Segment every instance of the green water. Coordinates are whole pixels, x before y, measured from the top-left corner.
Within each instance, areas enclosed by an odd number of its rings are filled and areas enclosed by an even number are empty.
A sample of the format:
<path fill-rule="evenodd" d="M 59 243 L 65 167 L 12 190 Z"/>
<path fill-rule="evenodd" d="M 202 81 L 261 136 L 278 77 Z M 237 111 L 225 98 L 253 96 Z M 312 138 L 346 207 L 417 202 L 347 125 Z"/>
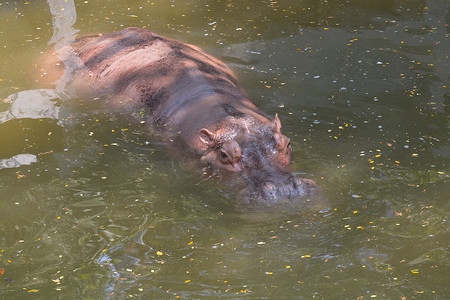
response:
<path fill-rule="evenodd" d="M 57 23 L 58 15 L 50 11 L 50 4 L 66 13 L 67 1 L 0 1 L 0 111 L 8 112 L 13 99 L 26 99 L 29 113 L 16 115 L 0 125 L 0 274 L 0 299 L 204 299 L 220 297 L 236 299 L 450 299 L 448 244 L 449 157 L 448 130 L 449 100 L 450 7 L 447 0 L 375 1 L 176 1 L 75 1 L 72 26 L 67 16 Z M 159 137 L 134 120 L 86 99 L 59 100 L 61 120 L 45 118 L 39 100 L 45 98 L 31 75 L 40 53 L 51 47 L 48 42 L 69 37 L 77 30 L 79 35 L 118 30 L 130 26 L 144 27 L 182 41 L 198 45 L 230 65 L 251 98 L 264 112 L 281 115 L 284 133 L 290 137 L 294 150 L 293 173 L 318 181 L 330 201 L 326 205 L 242 211 L 232 193 L 219 177 L 205 178 L 198 172 L 186 171 L 170 159 Z"/>

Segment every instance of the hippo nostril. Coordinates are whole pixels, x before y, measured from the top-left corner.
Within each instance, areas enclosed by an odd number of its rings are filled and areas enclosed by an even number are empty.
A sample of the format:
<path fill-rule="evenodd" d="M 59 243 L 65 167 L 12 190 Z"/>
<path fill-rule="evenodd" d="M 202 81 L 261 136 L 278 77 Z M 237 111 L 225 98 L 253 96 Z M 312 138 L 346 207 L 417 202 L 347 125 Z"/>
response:
<path fill-rule="evenodd" d="M 303 179 L 296 177 L 292 177 L 291 180 L 290 180 L 293 187 L 292 195 L 302 195 L 304 194 L 305 184 L 303 180 Z"/>
<path fill-rule="evenodd" d="M 270 190 L 275 190 L 276 186 L 275 188 L 275 185 L 269 182 L 268 182 L 264 184 L 266 185 L 265 186 L 267 190 L 272 191 Z"/>
<path fill-rule="evenodd" d="M 277 189 L 275 185 L 271 182 L 267 182 L 262 186 L 263 196 L 264 198 L 269 199 L 275 199 L 278 197 L 277 194 Z"/>
<path fill-rule="evenodd" d="M 302 185 L 302 181 L 301 179 L 296 177 L 292 177 L 290 180 L 291 183 L 294 187 L 296 189 Z"/>

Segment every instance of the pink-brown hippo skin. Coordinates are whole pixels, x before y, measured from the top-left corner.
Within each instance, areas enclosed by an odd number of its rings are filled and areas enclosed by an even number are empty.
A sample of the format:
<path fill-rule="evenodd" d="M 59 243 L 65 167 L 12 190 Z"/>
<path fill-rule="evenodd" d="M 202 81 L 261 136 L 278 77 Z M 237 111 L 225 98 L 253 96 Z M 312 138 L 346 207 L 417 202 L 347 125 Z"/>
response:
<path fill-rule="evenodd" d="M 64 87 L 65 92 L 72 97 L 94 97 L 107 94 L 114 105 L 123 105 L 137 110 L 144 108 L 148 111 L 149 121 L 167 136 L 177 136 L 169 139 L 179 141 L 168 147 L 183 144 L 182 148 L 186 149 L 197 156 L 198 160 L 222 172 L 238 175 L 245 183 L 245 187 L 241 193 L 249 203 L 265 203 L 269 204 L 290 199 L 302 199 L 320 191 L 314 181 L 293 176 L 289 170 L 291 159 L 291 147 L 289 138 L 281 133 L 281 123 L 277 115 L 271 120 L 251 102 L 240 87 L 232 71 L 222 62 L 207 54 L 197 47 L 174 40 L 143 29 L 135 28 L 128 28 L 117 32 L 80 37 L 70 44 L 59 48 L 47 57 L 39 71 L 52 79 L 61 78 L 57 83 L 67 82 Z"/>

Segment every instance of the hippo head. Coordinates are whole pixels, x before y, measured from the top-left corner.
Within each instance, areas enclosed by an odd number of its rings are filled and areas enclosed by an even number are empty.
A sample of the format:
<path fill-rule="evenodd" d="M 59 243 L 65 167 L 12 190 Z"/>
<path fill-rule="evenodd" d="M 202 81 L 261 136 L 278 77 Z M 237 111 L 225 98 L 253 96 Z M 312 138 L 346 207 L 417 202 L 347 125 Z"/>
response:
<path fill-rule="evenodd" d="M 207 146 L 202 159 L 217 168 L 237 174 L 244 178 L 247 186 L 240 194 L 251 202 L 273 203 L 289 199 L 296 199 L 306 197 L 319 190 L 314 181 L 293 176 L 289 170 L 292 149 L 290 143 L 290 139 L 281 133 L 281 123 L 277 114 L 272 122 L 259 115 L 237 115 L 226 117 L 213 132 L 205 128 L 200 130 L 199 136 L 200 142 Z"/>

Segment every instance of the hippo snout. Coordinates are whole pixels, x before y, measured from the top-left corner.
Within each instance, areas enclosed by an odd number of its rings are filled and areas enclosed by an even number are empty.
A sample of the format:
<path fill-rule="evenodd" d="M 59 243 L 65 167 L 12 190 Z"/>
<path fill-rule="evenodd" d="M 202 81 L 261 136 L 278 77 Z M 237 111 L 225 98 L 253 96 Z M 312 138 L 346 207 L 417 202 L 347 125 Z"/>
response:
<path fill-rule="evenodd" d="M 285 199 L 299 198 L 310 195 L 315 192 L 319 189 L 317 185 L 313 180 L 302 178 L 294 177 L 290 177 L 286 182 L 282 183 L 275 183 L 271 181 L 268 181 L 261 185 L 261 193 L 260 197 L 267 201 L 273 201 Z"/>
<path fill-rule="evenodd" d="M 283 202 L 287 200 L 291 202 L 296 200 L 320 198 L 322 194 L 320 189 L 316 183 L 312 180 L 304 178 L 292 177 L 282 182 L 279 182 L 268 180 L 258 186 L 249 185 L 239 193 L 240 198 L 248 199 L 249 203 L 274 204 L 279 202 Z"/>

